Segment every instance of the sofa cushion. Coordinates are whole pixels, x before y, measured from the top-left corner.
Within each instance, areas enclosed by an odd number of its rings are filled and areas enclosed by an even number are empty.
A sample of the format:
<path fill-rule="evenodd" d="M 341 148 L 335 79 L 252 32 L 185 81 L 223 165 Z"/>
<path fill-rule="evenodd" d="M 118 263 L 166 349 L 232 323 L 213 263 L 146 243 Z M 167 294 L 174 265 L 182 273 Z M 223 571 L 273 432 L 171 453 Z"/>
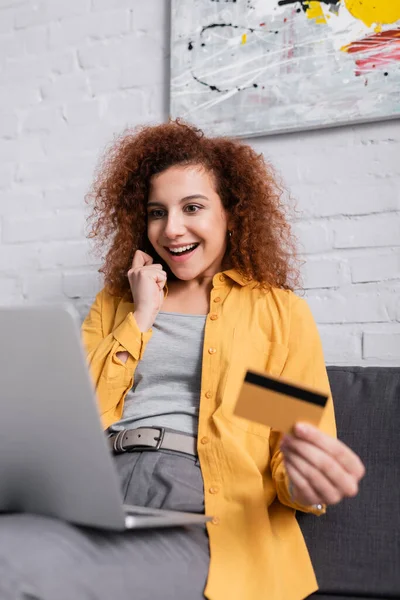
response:
<path fill-rule="evenodd" d="M 335 407 L 339 438 L 351 447 L 362 459 L 366 467 L 366 475 L 361 484 L 359 495 L 353 499 L 346 499 L 338 505 L 329 507 L 326 515 L 319 518 L 301 513 L 297 517 L 306 540 L 320 587 L 320 593 L 312 596 L 316 600 L 325 594 L 354 596 L 400 597 L 400 367 L 329 367 L 328 371 Z"/>

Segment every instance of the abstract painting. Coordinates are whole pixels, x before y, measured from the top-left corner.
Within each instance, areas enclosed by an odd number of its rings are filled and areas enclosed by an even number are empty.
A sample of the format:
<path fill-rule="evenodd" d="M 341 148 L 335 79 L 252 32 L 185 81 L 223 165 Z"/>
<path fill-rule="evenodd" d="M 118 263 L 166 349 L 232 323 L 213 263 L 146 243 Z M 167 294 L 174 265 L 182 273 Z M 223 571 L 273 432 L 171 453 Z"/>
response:
<path fill-rule="evenodd" d="M 216 135 L 251 136 L 400 117 L 400 0 L 172 0 L 171 74 L 170 97 L 172 118 L 180 117 Z"/>

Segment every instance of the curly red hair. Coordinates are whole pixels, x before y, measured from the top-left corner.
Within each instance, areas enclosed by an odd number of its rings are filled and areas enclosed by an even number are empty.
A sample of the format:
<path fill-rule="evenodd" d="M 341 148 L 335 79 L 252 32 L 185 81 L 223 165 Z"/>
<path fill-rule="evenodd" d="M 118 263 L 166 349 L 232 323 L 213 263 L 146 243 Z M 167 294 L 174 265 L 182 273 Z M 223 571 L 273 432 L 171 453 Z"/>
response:
<path fill-rule="evenodd" d="M 127 275 L 135 250 L 141 249 L 151 253 L 147 236 L 147 212 L 146 208 L 151 178 L 174 165 L 199 165 L 213 174 L 217 192 L 230 218 L 231 227 L 233 231 L 228 248 L 230 264 L 246 278 L 257 282 L 266 288 L 275 287 L 293 290 L 299 281 L 296 257 L 296 244 L 286 217 L 287 208 L 282 201 L 283 190 L 271 166 L 249 146 L 237 140 L 221 137 L 206 137 L 200 129 L 179 120 L 155 126 L 144 126 L 134 131 L 129 130 L 120 136 L 105 154 L 98 167 L 92 189 L 85 199 L 94 204 L 90 219 L 92 225 L 89 237 L 96 238 L 96 244 L 101 251 L 105 243 L 108 248 L 101 271 L 104 275 L 105 284 L 111 293 L 118 296 L 126 296 L 130 291 Z"/>

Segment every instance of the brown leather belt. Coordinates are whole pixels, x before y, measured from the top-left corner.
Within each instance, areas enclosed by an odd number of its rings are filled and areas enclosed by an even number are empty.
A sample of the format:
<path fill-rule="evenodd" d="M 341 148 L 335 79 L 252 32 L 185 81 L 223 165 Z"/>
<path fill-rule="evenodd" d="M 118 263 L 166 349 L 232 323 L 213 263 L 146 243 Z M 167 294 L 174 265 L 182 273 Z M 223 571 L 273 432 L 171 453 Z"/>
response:
<path fill-rule="evenodd" d="M 116 454 L 146 450 L 150 450 L 157 451 L 161 449 L 185 453 L 193 456 L 197 456 L 197 438 L 192 436 L 156 427 L 142 427 L 130 430 L 125 429 L 115 434 L 110 435 L 108 439 L 111 449 Z"/>

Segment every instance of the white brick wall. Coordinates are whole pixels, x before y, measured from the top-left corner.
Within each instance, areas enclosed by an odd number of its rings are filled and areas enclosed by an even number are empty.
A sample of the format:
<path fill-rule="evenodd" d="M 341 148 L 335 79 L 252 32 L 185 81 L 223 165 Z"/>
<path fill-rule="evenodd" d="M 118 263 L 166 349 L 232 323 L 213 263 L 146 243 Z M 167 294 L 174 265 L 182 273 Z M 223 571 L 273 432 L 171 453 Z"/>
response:
<path fill-rule="evenodd" d="M 305 262 L 302 273 L 306 296 L 320 328 L 327 362 L 331 364 L 398 365 L 400 358 L 400 121 L 392 121 L 251 140 L 252 144 L 274 163 L 289 187 L 298 211 L 294 225 L 301 242 L 302 255 Z"/>
<path fill-rule="evenodd" d="M 128 125 L 164 121 L 168 113 L 169 40 L 169 0 L 113 0 L 0 0 L 0 304 L 46 301 L 72 300 L 84 314 L 101 284 L 95 260 L 84 237 L 85 219 L 84 194 L 91 182 L 94 165 L 105 144 Z M 398 364 L 400 356 L 400 121 L 392 121 L 359 126 L 253 139 L 251 143 L 276 165 L 297 204 L 298 212 L 294 225 L 301 242 L 305 293 L 319 325 L 328 362 L 332 364 Z"/>

